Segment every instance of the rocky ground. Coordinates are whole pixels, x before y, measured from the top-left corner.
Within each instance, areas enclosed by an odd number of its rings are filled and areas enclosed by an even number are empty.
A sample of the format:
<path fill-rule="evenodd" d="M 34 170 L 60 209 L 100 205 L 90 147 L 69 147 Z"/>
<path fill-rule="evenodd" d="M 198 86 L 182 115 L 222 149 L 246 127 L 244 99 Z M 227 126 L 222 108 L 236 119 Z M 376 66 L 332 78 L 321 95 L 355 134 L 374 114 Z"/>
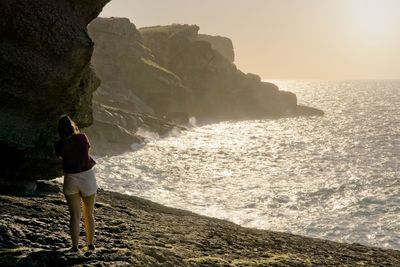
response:
<path fill-rule="evenodd" d="M 0 266 L 73 266 L 77 265 L 92 266 L 400 266 L 400 251 L 372 248 L 354 244 L 343 244 L 282 233 L 249 229 L 224 221 L 201 216 L 185 211 L 165 207 L 143 199 L 100 190 L 96 207 L 97 235 L 96 249 L 93 253 L 84 247 L 84 233 L 82 232 L 81 251 L 73 254 L 69 249 L 68 221 L 69 217 L 65 200 L 60 190 L 60 185 L 55 183 L 40 183 L 37 195 L 20 197 L 0 195 Z"/>

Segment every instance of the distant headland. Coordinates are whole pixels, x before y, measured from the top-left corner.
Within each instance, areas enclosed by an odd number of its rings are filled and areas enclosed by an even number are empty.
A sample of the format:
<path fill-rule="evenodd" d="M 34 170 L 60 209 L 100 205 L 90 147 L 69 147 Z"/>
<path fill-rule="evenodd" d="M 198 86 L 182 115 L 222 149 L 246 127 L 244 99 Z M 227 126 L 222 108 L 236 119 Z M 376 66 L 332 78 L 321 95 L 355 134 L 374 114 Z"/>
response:
<path fill-rule="evenodd" d="M 92 61 L 94 67 L 102 82 L 93 97 L 94 117 L 94 125 L 86 131 L 102 149 L 99 153 L 118 147 L 129 149 L 129 144 L 139 138 L 135 133 L 139 127 L 161 133 L 165 132 L 165 123 L 154 120 L 148 124 L 140 113 L 150 115 L 169 122 L 186 125 L 190 118 L 195 118 L 199 122 L 214 122 L 224 120 L 231 120 L 273 118 L 304 115 L 323 115 L 323 111 L 298 105 L 296 94 L 279 90 L 275 84 L 261 81 L 259 75 L 242 73 L 234 64 L 235 55 L 232 41 L 228 38 L 220 36 L 212 36 L 198 33 L 199 27 L 195 25 L 175 25 L 147 27 L 138 29 L 127 18 L 97 18 L 88 27 L 90 35 L 95 43 L 95 47 Z M 108 143 L 107 136 L 119 137 Z M 104 132 L 110 132 L 106 135 L 99 136 L 98 131 Z M 137 137 L 127 138 L 127 133 Z M 103 149 L 105 143 L 110 149 Z"/>

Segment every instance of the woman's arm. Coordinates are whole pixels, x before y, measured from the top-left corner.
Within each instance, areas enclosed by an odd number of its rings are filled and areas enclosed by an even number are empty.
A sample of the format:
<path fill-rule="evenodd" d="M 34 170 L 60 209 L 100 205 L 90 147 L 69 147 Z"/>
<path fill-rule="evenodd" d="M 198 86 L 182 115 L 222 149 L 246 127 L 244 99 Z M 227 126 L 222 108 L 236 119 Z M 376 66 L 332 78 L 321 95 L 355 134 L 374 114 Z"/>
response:
<path fill-rule="evenodd" d="M 91 146 L 91 145 L 87 136 L 85 135 L 87 134 L 81 133 L 84 138 L 85 141 L 89 149 Z"/>

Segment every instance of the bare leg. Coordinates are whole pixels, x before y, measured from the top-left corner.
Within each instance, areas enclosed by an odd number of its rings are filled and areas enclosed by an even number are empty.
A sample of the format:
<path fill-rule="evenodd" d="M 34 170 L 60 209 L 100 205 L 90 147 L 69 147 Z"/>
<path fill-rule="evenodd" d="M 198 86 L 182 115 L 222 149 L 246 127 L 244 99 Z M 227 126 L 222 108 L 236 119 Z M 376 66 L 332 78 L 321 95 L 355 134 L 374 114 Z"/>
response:
<path fill-rule="evenodd" d="M 85 225 L 87 240 L 88 245 L 93 245 L 94 243 L 95 224 L 94 217 L 94 206 L 96 195 L 97 194 L 92 194 L 94 195 L 88 196 L 86 197 L 82 196 L 83 202 L 83 214 Z"/>
<path fill-rule="evenodd" d="M 69 195 L 65 195 L 69 209 L 70 215 L 70 233 L 72 241 L 72 247 L 74 248 L 78 248 L 79 239 L 80 231 L 81 206 L 81 198 L 79 193 L 75 194 Z"/>

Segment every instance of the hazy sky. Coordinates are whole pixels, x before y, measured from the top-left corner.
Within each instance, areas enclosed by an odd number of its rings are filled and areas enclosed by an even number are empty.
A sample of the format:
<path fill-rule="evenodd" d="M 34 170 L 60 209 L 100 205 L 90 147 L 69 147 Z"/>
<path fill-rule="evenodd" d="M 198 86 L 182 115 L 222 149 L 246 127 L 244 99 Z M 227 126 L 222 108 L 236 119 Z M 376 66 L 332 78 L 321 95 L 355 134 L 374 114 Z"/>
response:
<path fill-rule="evenodd" d="M 236 66 L 245 72 L 255 73 L 266 79 L 400 79 L 400 0 L 113 0 L 105 8 L 101 16 L 128 17 L 137 27 L 183 23 L 200 25 L 200 33 L 227 36 L 233 40 L 236 57 Z"/>

